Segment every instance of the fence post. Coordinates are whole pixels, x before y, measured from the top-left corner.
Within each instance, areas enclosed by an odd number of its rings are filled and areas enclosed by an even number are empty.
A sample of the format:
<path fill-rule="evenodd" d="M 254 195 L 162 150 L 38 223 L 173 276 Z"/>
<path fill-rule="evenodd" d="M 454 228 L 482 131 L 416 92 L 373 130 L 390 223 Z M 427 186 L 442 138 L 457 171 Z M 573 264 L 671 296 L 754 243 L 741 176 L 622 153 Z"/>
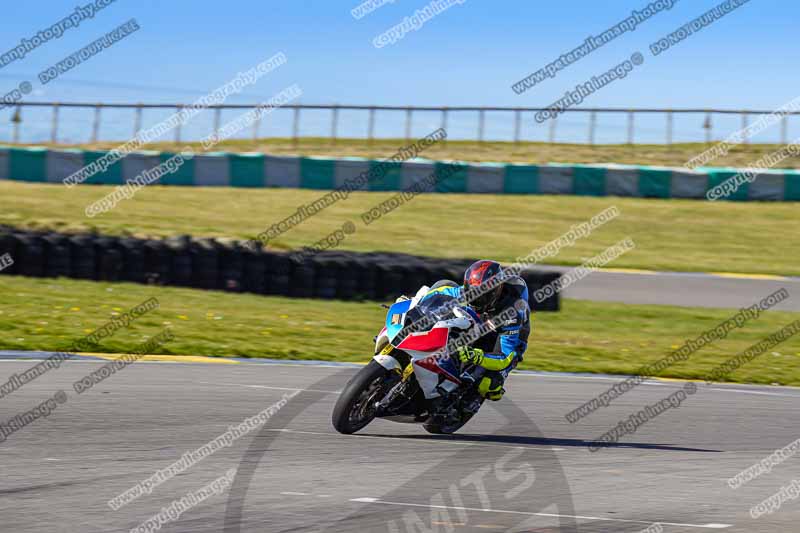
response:
<path fill-rule="evenodd" d="M 595 143 L 596 116 L 596 111 L 590 111 L 589 130 L 589 144 L 593 146 Z"/>
<path fill-rule="evenodd" d="M 670 109 L 667 113 L 667 123 L 666 130 L 667 140 L 666 138 L 667 145 L 672 145 L 673 139 L 673 114 Z"/>
<path fill-rule="evenodd" d="M 294 110 L 293 123 L 293 132 L 292 136 L 293 142 L 293 147 L 297 147 L 298 142 L 299 130 L 300 108 L 295 106 Z"/>
<path fill-rule="evenodd" d="M 214 135 L 219 135 L 219 131 L 221 123 L 221 114 L 222 108 L 218 106 L 214 108 L 214 124 L 213 129 Z"/>
<path fill-rule="evenodd" d="M 374 138 L 375 111 L 374 107 L 369 108 L 368 131 L 368 141 L 370 146 L 373 144 Z"/>
<path fill-rule="evenodd" d="M 710 144 L 712 140 L 712 112 L 708 111 L 704 122 L 703 127 L 706 131 L 705 140 L 706 144 Z"/>
<path fill-rule="evenodd" d="M 94 143 L 98 142 L 99 135 L 100 119 L 102 104 L 96 104 L 94 108 L 94 117 L 92 131 L 92 138 L 91 142 Z"/>
<path fill-rule="evenodd" d="M 142 112 L 143 112 L 141 103 L 138 103 L 136 109 L 135 115 L 134 126 L 133 137 L 136 137 L 141 129 L 142 121 Z"/>
<path fill-rule="evenodd" d="M 57 137 L 59 121 L 59 103 L 54 103 L 52 108 L 53 112 L 51 130 L 51 143 L 56 144 L 57 142 Z"/>
<path fill-rule="evenodd" d="M 335 145 L 337 140 L 338 119 L 339 111 L 339 106 L 335 104 L 332 108 L 332 115 L 331 132 L 332 144 Z"/>
<path fill-rule="evenodd" d="M 557 118 L 558 117 L 552 117 L 551 120 L 549 127 L 549 143 L 554 143 L 556 134 Z"/>
<path fill-rule="evenodd" d="M 480 142 L 482 143 L 484 140 L 485 113 L 486 112 L 482 108 L 479 112 L 478 136 Z"/>
<path fill-rule="evenodd" d="M 443 107 L 441 110 L 442 114 L 441 121 L 441 129 L 446 132 L 447 132 L 448 124 L 448 115 L 449 111 L 447 107 Z M 445 136 L 444 143 L 448 142 L 447 141 L 447 138 Z"/>
<path fill-rule="evenodd" d="M 627 144 L 632 145 L 634 140 L 634 111 L 629 109 L 628 114 L 628 137 Z"/>
<path fill-rule="evenodd" d="M 742 130 L 746 130 L 748 126 L 748 114 L 749 113 L 745 112 L 741 114 L 742 122 Z M 743 144 L 749 144 L 749 139 L 745 133 L 742 137 L 743 139 Z"/>
<path fill-rule="evenodd" d="M 411 106 L 406 109 L 406 117 L 405 134 L 405 138 L 407 142 L 410 140 L 411 136 L 412 111 Z"/>
<path fill-rule="evenodd" d="M 257 105 L 254 109 L 255 115 L 256 117 L 253 123 L 253 132 L 252 130 L 253 141 L 257 141 L 260 129 L 262 118 L 263 113 L 261 111 L 261 107 Z"/>
<path fill-rule="evenodd" d="M 788 126 L 787 121 L 788 119 L 788 115 L 784 115 L 781 120 L 781 144 L 788 145 Z"/>
<path fill-rule="evenodd" d="M 521 116 L 521 112 L 518 108 L 515 112 L 514 135 L 514 140 L 515 144 L 519 144 L 520 140 Z"/>
<path fill-rule="evenodd" d="M 20 134 L 20 125 L 22 121 L 21 114 L 21 106 L 18 105 L 13 115 L 11 120 L 13 124 L 13 143 L 18 145 Z"/>
<path fill-rule="evenodd" d="M 178 118 L 177 125 L 175 131 L 175 143 L 178 144 L 181 142 L 182 124 L 182 114 L 183 106 L 178 106 L 176 109 L 176 113 L 178 114 Z"/>

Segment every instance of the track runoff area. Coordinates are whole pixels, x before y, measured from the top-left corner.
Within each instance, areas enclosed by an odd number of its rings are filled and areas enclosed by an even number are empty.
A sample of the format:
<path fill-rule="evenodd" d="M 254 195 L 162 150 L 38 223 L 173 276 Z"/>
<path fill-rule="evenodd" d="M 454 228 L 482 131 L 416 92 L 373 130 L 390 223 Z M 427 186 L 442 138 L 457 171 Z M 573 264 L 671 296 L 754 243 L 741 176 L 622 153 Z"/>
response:
<path fill-rule="evenodd" d="M 5 416 L 16 430 L 3 435 L 2 517 L 4 531 L 208 531 L 585 531 L 590 532 L 791 531 L 800 519 L 800 509 L 792 500 L 792 480 L 800 477 L 800 463 L 792 460 L 799 389 L 649 380 L 572 424 L 564 415 L 621 380 L 615 376 L 514 373 L 505 399 L 488 405 L 456 435 L 430 436 L 421 427 L 377 420 L 357 435 L 340 435 L 331 427 L 330 416 L 337 395 L 358 365 L 255 362 L 154 356 L 106 373 L 107 360 L 80 357 L 67 360 L 4 396 Z M 34 366 L 36 361 L 5 359 L 0 364 L 3 384 Z M 650 414 L 643 418 L 630 416 L 642 410 Z M 597 444 L 610 431 L 616 436 Z"/>

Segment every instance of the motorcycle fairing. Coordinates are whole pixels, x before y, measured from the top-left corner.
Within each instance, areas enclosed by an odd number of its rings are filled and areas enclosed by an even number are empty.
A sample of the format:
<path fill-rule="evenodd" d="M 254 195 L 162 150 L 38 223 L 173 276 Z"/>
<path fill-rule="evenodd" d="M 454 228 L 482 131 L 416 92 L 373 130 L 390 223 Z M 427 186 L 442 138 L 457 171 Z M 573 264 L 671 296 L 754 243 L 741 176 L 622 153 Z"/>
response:
<path fill-rule="evenodd" d="M 430 330 L 419 332 L 407 332 L 403 336 L 399 335 L 406 324 L 409 311 L 415 308 L 429 292 L 428 287 L 423 286 L 413 298 L 399 301 L 392 305 L 388 310 L 384 327 L 380 333 L 376 345 L 376 351 L 386 342 L 409 355 L 414 373 L 426 399 L 431 399 L 458 388 L 461 382 L 457 365 L 449 355 L 445 355 L 451 328 L 465 329 L 480 317 L 471 309 L 453 309 L 457 318 L 437 321 Z M 390 355 L 391 349 L 387 345 L 388 352 L 375 354 L 374 359 L 388 370 L 396 370 L 398 365 L 396 359 Z M 431 301 L 429 305 L 438 305 Z"/>
<path fill-rule="evenodd" d="M 409 334 L 396 348 L 407 351 L 410 350 L 428 352 L 439 350 L 446 345 L 449 335 L 449 328 L 436 327 L 426 332 L 418 332 Z"/>
<path fill-rule="evenodd" d="M 460 387 L 461 381 L 457 376 L 457 370 L 454 363 L 450 357 L 444 356 L 439 352 L 432 354 L 421 352 L 409 352 L 412 357 L 413 370 L 419 385 L 426 399 L 432 399 L 441 396 L 443 392 L 450 392 Z"/>

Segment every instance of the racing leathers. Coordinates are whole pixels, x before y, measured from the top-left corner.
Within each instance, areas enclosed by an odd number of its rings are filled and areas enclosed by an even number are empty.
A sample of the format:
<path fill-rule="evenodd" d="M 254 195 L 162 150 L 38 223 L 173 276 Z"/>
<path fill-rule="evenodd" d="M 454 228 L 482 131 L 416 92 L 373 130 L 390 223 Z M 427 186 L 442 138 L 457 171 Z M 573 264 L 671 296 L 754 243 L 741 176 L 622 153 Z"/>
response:
<path fill-rule="evenodd" d="M 523 358 L 530 332 L 530 312 L 527 286 L 523 279 L 516 275 L 504 280 L 501 292 L 493 305 L 483 313 L 479 315 L 487 332 L 466 346 L 459 348 L 456 354 L 462 362 L 476 364 L 486 371 L 480 379 L 478 390 L 483 397 L 492 400 L 500 400 L 505 392 L 503 385 L 509 374 Z M 444 280 L 435 284 L 425 297 L 437 293 L 442 292 L 463 301 L 463 287 Z"/>

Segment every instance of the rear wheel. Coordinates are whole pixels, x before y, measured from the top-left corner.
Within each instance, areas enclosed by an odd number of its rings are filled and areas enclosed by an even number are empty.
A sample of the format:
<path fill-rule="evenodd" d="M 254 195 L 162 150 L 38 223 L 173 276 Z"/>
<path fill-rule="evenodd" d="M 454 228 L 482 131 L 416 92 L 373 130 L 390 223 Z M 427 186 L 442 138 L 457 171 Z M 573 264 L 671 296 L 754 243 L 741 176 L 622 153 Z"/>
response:
<path fill-rule="evenodd" d="M 443 422 L 440 420 L 434 420 L 432 416 L 428 421 L 423 424 L 424 429 L 430 433 L 435 434 L 450 434 L 454 433 L 463 427 L 478 411 L 470 412 L 464 413 L 458 421 L 450 422 Z M 481 399 L 481 404 L 484 402 Z"/>
<path fill-rule="evenodd" d="M 451 434 L 456 432 L 468 422 L 472 415 L 470 415 L 458 422 L 450 424 L 442 423 L 438 423 L 430 421 L 423 424 L 424 429 L 430 433 L 435 434 Z"/>
<path fill-rule="evenodd" d="M 375 403 L 379 401 L 386 392 L 383 386 L 389 371 L 373 360 L 364 367 L 348 382 L 337 401 L 332 414 L 332 423 L 337 431 L 344 434 L 352 434 L 362 429 L 374 419 L 376 414 Z"/>

